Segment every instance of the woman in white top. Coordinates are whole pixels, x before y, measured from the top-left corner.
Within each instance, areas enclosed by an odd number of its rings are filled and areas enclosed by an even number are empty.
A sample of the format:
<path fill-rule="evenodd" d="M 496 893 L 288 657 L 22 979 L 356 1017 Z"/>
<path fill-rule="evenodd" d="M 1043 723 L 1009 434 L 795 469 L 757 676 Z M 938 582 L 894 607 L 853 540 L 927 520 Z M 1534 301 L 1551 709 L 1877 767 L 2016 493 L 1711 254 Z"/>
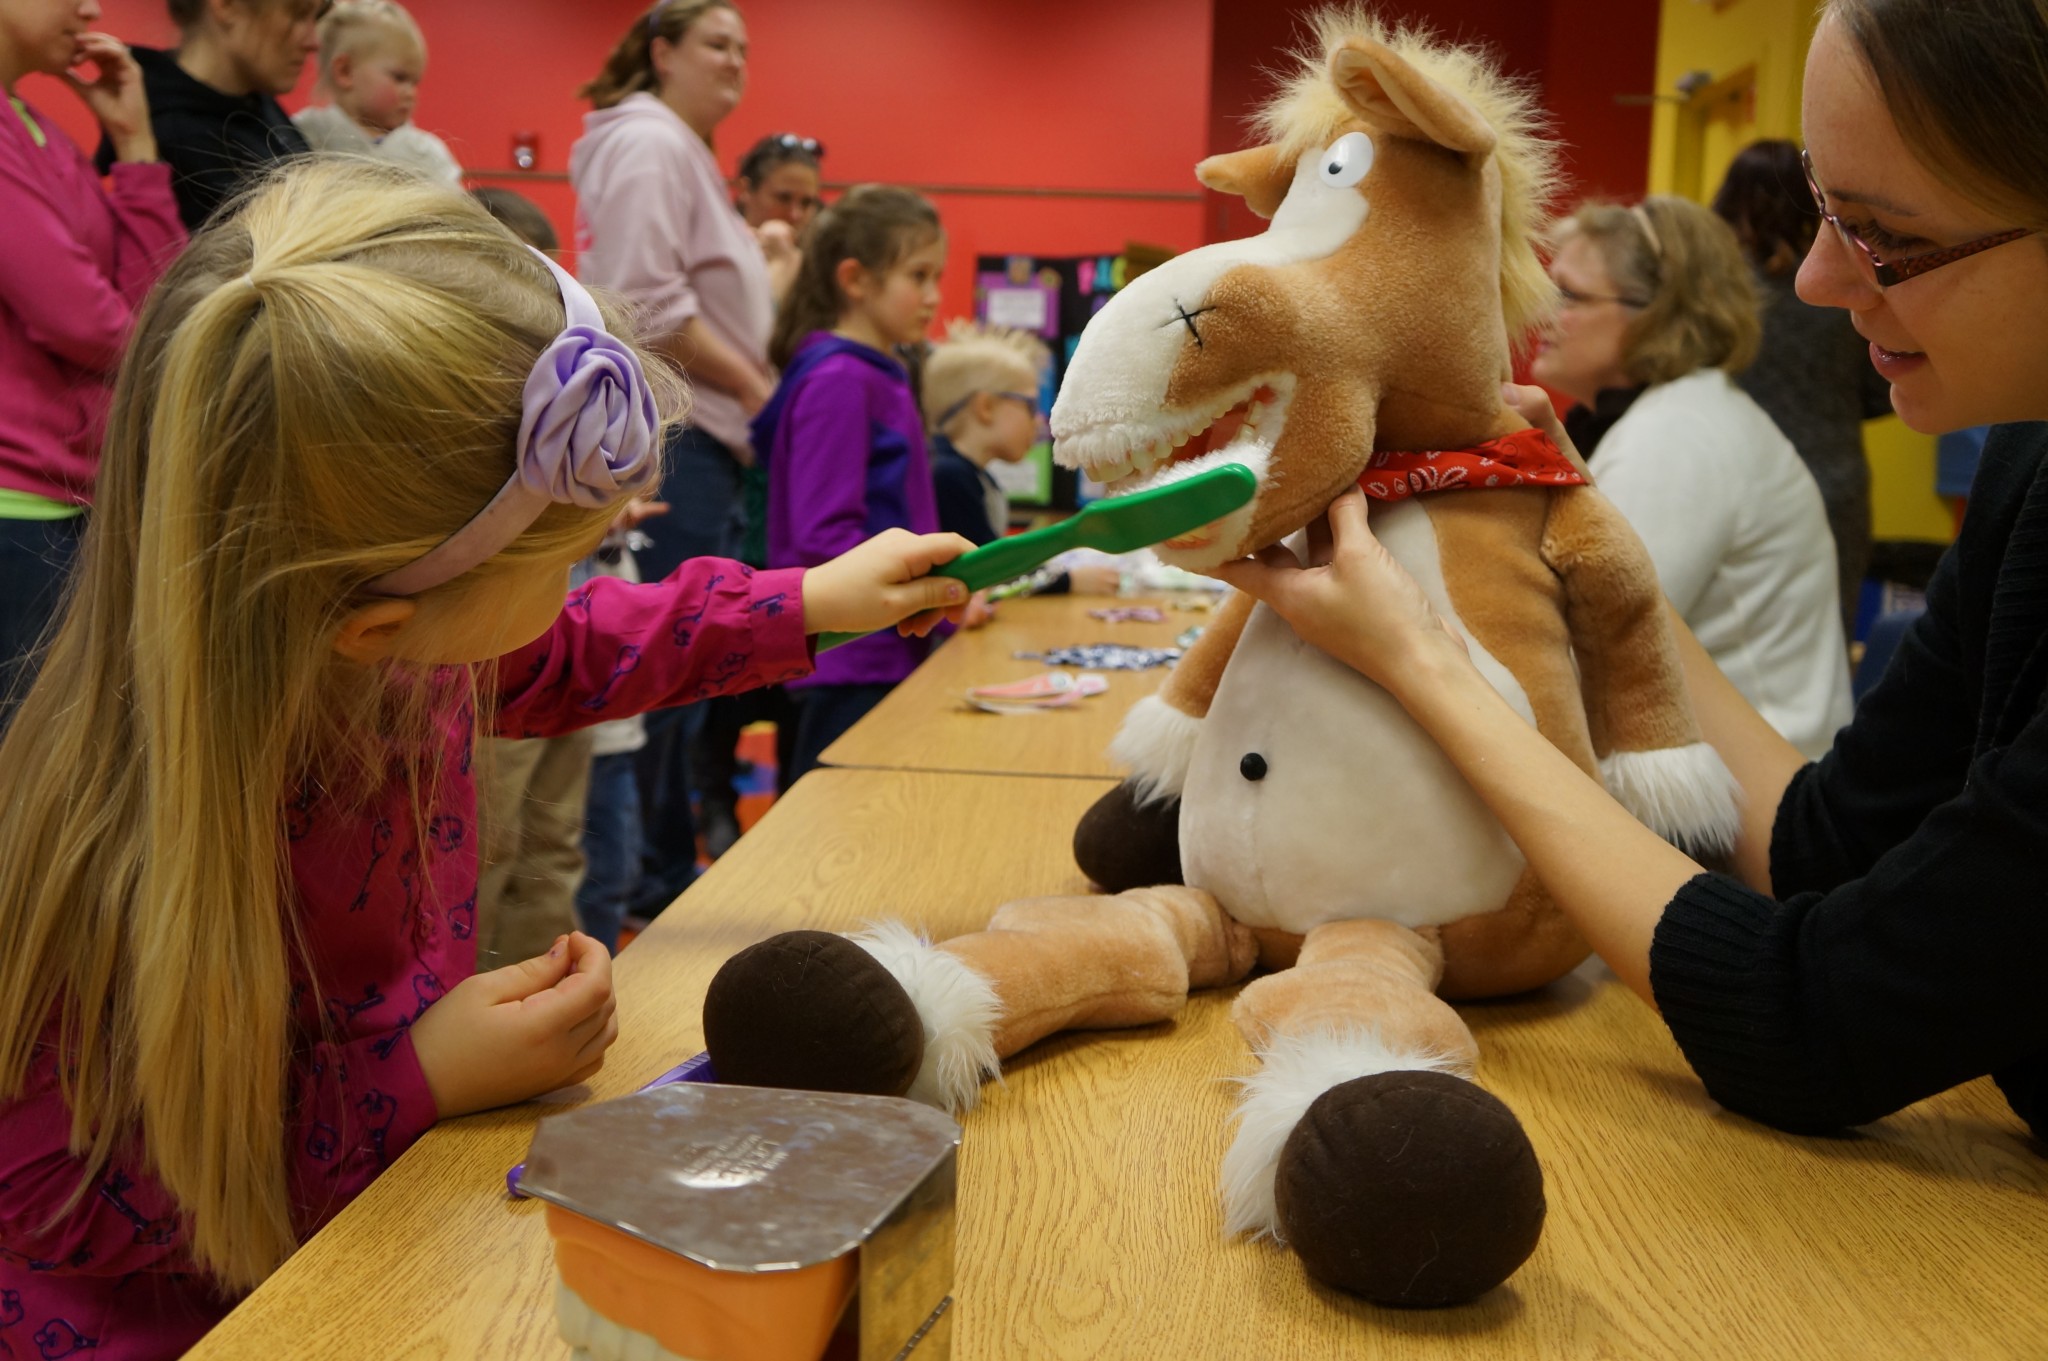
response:
<path fill-rule="evenodd" d="M 1626 515 L 1648 546 L 1666 593 L 1718 666 L 1772 726 L 1809 758 L 1823 754 L 1852 712 L 1845 644 L 1838 610 L 1835 552 L 1820 491 L 1790 441 L 1731 379 L 1755 354 L 1760 330 L 1755 289 L 1733 232 L 1709 211 L 1681 198 L 1653 197 L 1636 206 L 1585 204 L 1560 226 L 1551 272 L 1565 300 L 1560 319 L 1534 360 L 1533 377 L 1581 404 L 1566 421 L 1601 490 Z"/>

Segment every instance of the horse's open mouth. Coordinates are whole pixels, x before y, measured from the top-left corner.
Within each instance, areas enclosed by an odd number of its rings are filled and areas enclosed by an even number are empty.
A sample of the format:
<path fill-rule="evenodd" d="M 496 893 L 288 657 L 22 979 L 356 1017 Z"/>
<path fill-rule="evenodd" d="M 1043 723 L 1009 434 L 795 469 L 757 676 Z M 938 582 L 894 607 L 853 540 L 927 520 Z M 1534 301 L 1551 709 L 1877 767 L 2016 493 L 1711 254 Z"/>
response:
<path fill-rule="evenodd" d="M 1264 481 L 1272 453 L 1283 431 L 1295 381 L 1292 375 L 1281 373 L 1259 377 L 1226 392 L 1201 409 L 1161 411 L 1156 421 L 1141 425 L 1129 422 L 1077 432 L 1060 440 L 1066 460 L 1106 487 L 1111 497 L 1160 486 L 1230 463 L 1243 464 Z M 1199 554 L 1249 524 L 1253 502 L 1222 520 L 1167 541 L 1163 548 Z"/>

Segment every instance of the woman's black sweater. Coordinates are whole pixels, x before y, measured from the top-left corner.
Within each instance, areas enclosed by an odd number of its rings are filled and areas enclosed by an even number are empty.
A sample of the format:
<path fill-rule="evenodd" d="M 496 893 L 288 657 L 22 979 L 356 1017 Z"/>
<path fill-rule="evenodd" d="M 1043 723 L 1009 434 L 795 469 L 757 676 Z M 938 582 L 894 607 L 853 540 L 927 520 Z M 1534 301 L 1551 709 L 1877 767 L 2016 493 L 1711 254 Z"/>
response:
<path fill-rule="evenodd" d="M 1794 777 L 1778 809 L 1769 856 L 1775 900 L 1722 875 L 1701 875 L 1682 888 L 1658 923 L 1651 952 L 1651 985 L 1666 1022 L 1711 1095 L 1725 1107 L 1788 1131 L 1815 1132 L 1865 1123 L 1988 1072 L 2038 1137 L 2048 1133 L 2048 643 L 2048 425 L 2000 426 L 1988 441 L 1963 528 L 1929 587 L 1928 607 L 1829 754 Z"/>

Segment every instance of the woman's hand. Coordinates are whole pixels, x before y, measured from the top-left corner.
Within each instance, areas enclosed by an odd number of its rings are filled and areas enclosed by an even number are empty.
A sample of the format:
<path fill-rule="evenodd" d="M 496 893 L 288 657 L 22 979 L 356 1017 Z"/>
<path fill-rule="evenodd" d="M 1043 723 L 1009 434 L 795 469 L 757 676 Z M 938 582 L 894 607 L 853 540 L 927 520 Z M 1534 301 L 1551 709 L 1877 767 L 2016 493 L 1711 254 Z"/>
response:
<path fill-rule="evenodd" d="M 89 32 L 79 38 L 79 64 L 90 62 L 96 69 L 96 77 L 89 83 L 66 71 L 63 77 L 106 131 L 118 162 L 147 162 L 157 160 L 157 147 L 140 69 L 125 45 L 107 33 Z"/>
<path fill-rule="evenodd" d="M 1565 431 L 1545 390 L 1539 386 L 1530 384 L 1503 383 L 1501 389 L 1502 398 L 1522 419 L 1547 434 L 1581 474 L 1591 480 L 1591 474 L 1585 461 Z"/>
<path fill-rule="evenodd" d="M 1465 657 L 1464 641 L 1436 611 L 1413 578 L 1370 533 L 1365 495 L 1355 487 L 1346 490 L 1308 530 L 1308 561 L 1304 567 L 1284 545 L 1271 545 L 1254 557 L 1220 565 L 1211 574 L 1270 606 L 1306 641 L 1345 662 L 1398 696 L 1405 683 L 1448 654 Z"/>
<path fill-rule="evenodd" d="M 924 636 L 943 618 L 960 619 L 968 600 L 967 586 L 957 580 L 929 575 L 933 568 L 950 562 L 974 546 L 958 534 L 918 535 L 893 527 L 822 565 L 804 572 L 802 584 L 805 633 L 866 632 L 897 624 L 901 633 Z"/>
<path fill-rule="evenodd" d="M 579 932 L 559 939 L 547 955 L 467 978 L 428 1008 L 411 1027 L 415 1053 L 442 1119 L 518 1102 L 585 1080 L 601 1069 L 605 1052 L 617 1035 L 610 956 L 601 942 Z"/>
<path fill-rule="evenodd" d="M 758 415 L 772 397 L 776 389 L 776 383 L 764 373 L 749 369 L 746 375 L 735 389 L 734 394 L 746 416 L 750 419 Z"/>
<path fill-rule="evenodd" d="M 795 231 L 789 223 L 772 219 L 752 229 L 770 268 L 787 267 L 800 258 Z"/>

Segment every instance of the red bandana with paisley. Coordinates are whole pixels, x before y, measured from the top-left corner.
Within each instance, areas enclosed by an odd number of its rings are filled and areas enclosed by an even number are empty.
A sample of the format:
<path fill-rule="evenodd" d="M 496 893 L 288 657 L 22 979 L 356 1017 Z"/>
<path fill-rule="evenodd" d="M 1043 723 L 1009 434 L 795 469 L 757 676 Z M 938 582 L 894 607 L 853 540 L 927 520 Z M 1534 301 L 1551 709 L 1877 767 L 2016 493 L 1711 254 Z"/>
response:
<path fill-rule="evenodd" d="M 1434 492 L 1527 486 L 1563 487 L 1586 484 L 1585 477 L 1545 432 L 1531 427 L 1461 450 L 1408 452 L 1384 451 L 1373 454 L 1358 482 L 1366 495 L 1376 500 L 1391 501 Z"/>

